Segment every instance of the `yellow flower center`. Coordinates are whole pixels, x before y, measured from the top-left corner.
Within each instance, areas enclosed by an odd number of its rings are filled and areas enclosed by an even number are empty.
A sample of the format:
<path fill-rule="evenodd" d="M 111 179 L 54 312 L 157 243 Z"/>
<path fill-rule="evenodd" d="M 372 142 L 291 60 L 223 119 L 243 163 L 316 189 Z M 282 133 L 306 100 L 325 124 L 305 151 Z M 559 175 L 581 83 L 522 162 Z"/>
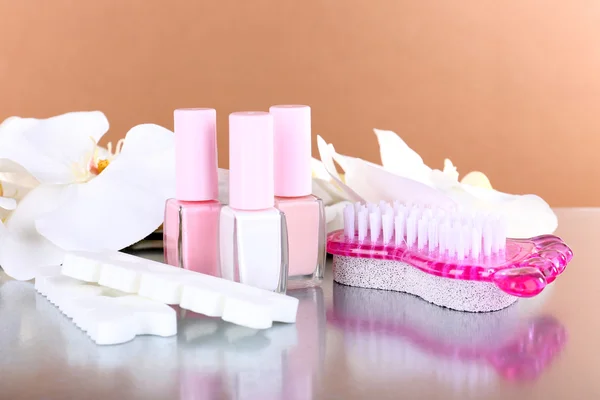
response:
<path fill-rule="evenodd" d="M 104 171 L 105 168 L 109 165 L 110 161 L 107 159 L 102 159 L 97 161 L 97 173 L 99 174 Z"/>
<path fill-rule="evenodd" d="M 1 182 L 0 184 L 0 197 L 3 197 L 4 193 L 4 192 Z"/>
<path fill-rule="evenodd" d="M 484 173 L 477 171 L 472 171 L 466 175 L 462 178 L 461 183 L 466 184 L 473 186 L 478 187 L 489 189 L 493 189 L 491 183 L 488 177 Z"/>
<path fill-rule="evenodd" d="M 74 164 L 72 168 L 75 182 L 82 183 L 87 182 L 104 171 L 109 165 L 120 153 L 124 143 L 124 139 L 120 139 L 116 144 L 113 152 L 113 142 L 109 142 L 105 150 L 99 147 L 97 143 L 94 140 L 94 146 L 91 152 L 83 156 L 81 162 Z"/>

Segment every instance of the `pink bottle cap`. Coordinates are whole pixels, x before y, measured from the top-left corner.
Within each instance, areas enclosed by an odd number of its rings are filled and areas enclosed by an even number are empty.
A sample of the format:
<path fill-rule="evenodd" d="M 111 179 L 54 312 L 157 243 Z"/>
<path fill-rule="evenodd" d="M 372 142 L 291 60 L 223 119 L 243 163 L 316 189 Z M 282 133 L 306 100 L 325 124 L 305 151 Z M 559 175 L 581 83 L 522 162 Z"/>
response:
<path fill-rule="evenodd" d="M 218 199 L 218 169 L 216 135 L 216 109 L 198 108 L 196 109 L 175 109 L 174 114 L 174 124 L 176 151 L 176 199 L 184 201 L 205 201 Z"/>
<path fill-rule="evenodd" d="M 231 208 L 242 210 L 260 210 L 274 207 L 273 155 L 273 116 L 266 112 L 236 112 L 229 115 L 229 130 L 230 138 L 229 149 L 230 153 L 229 165 L 230 169 L 229 174 L 230 185 L 229 204 Z"/>
<path fill-rule="evenodd" d="M 306 196 L 312 194 L 311 145 L 311 110 L 309 106 L 301 105 L 278 105 L 270 107 L 270 111 L 274 119 L 274 174 L 275 186 L 274 191 L 276 196 L 289 197 L 295 197 Z"/>

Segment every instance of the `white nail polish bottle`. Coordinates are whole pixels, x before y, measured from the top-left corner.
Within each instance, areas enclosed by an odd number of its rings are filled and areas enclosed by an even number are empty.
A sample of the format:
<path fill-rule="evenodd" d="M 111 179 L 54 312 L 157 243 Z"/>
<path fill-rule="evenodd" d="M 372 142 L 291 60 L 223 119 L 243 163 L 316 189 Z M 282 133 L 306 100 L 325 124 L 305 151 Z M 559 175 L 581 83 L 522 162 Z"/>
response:
<path fill-rule="evenodd" d="M 286 220 L 284 214 L 274 207 L 273 144 L 273 116 L 266 112 L 236 112 L 229 115 L 230 144 L 229 175 L 230 182 L 229 205 L 222 208 L 220 220 L 220 249 L 222 277 L 228 279 L 275 292 L 285 292 L 287 285 L 288 261 Z"/>

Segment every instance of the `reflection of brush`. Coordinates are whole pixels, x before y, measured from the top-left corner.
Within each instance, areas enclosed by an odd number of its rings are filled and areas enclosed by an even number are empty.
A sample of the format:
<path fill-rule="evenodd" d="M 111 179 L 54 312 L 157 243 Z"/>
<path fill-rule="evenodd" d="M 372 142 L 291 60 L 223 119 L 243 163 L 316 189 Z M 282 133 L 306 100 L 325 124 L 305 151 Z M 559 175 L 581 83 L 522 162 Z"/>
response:
<path fill-rule="evenodd" d="M 545 316 L 522 320 L 520 308 L 514 307 L 495 313 L 478 314 L 464 313 L 443 309 L 422 301 L 413 296 L 395 292 L 348 287 L 336 284 L 333 288 L 333 307 L 328 313 L 328 321 L 343 330 L 348 349 L 352 349 L 367 369 L 380 367 L 393 375 L 419 370 L 423 373 L 435 373 L 441 379 L 449 378 L 456 385 L 482 383 L 490 379 L 490 370 L 507 380 L 523 380 L 537 378 L 566 344 L 566 330 L 555 318 Z"/>
<path fill-rule="evenodd" d="M 559 237 L 548 235 L 525 240 L 505 238 L 505 222 L 497 216 L 477 215 L 418 206 L 407 206 L 397 203 L 393 205 L 384 202 L 380 204 L 348 205 L 344 211 L 344 229 L 330 233 L 326 250 L 334 256 L 334 278 L 336 282 L 352 286 L 400 291 L 416 295 L 437 305 L 464 311 L 494 311 L 507 307 L 516 301 L 518 297 L 531 297 L 537 295 L 563 271 L 572 257 L 572 251 Z"/>

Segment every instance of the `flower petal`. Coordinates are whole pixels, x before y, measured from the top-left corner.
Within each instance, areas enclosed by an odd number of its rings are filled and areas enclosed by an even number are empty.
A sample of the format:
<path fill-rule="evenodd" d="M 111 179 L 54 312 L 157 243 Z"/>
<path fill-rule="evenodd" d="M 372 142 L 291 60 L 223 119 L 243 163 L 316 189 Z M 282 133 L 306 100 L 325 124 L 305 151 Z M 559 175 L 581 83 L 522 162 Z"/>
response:
<path fill-rule="evenodd" d="M 368 202 L 375 202 L 384 201 L 417 202 L 446 209 L 455 208 L 455 202 L 445 194 L 420 182 L 397 175 L 380 166 L 358 158 L 344 156 L 334 153 L 332 156 L 337 163 L 345 166 L 345 182 L 354 191 Z"/>
<path fill-rule="evenodd" d="M 108 122 L 103 113 L 96 111 L 92 112 L 73 112 L 45 119 L 36 120 L 26 119 L 15 119 L 9 120 L 4 134 L 5 129 L 0 130 L 0 157 L 11 160 L 21 165 L 42 183 L 62 184 L 74 182 L 73 169 L 75 165 L 85 168 L 96 144 L 108 129 Z M 17 129 L 12 129 L 16 125 L 24 125 Z"/>
<path fill-rule="evenodd" d="M 337 171 L 333 159 L 333 154 L 335 154 L 335 150 L 332 145 L 328 145 L 318 134 L 317 139 L 318 148 L 321 160 L 323 164 L 333 181 L 333 183 L 339 191 L 343 193 L 345 198 L 353 202 L 365 202 L 355 191 L 342 181 L 340 176 Z"/>
<path fill-rule="evenodd" d="M 13 198 L 4 197 L 0 197 L 0 208 L 1 208 L 5 210 L 12 210 L 16 209 L 17 205 L 17 201 Z"/>
<path fill-rule="evenodd" d="M 489 179 L 485 174 L 479 171 L 471 171 L 462 178 L 461 183 L 463 184 L 467 184 L 471 186 L 480 187 L 488 189 L 492 189 L 493 188 Z"/>
<path fill-rule="evenodd" d="M 312 178 L 312 194 L 322 200 L 324 205 L 330 205 L 346 200 L 344 193 L 338 187 L 333 180 L 324 180 L 316 178 Z"/>
<path fill-rule="evenodd" d="M 312 184 L 312 194 L 323 200 L 324 205 L 329 205 L 337 203 L 346 199 L 346 194 L 334 181 L 332 175 L 330 174 L 322 161 L 312 158 L 311 163 L 312 177 L 313 175 Z M 340 177 L 336 170 L 335 173 L 338 177 L 340 182 L 342 181 L 341 176 Z"/>
<path fill-rule="evenodd" d="M 327 234 L 336 230 L 343 229 L 344 225 L 343 215 L 343 211 L 346 205 L 351 204 L 350 202 L 344 201 L 325 207 L 326 219 L 326 224 Z"/>
<path fill-rule="evenodd" d="M 311 169 L 313 178 L 317 178 L 323 180 L 329 180 L 330 176 L 328 171 L 326 167 L 324 166 L 323 162 L 312 157 L 311 162 Z"/>
<path fill-rule="evenodd" d="M 58 185 L 44 185 L 32 190 L 28 195 L 23 198 L 16 209 L 7 220 L 4 231 L 0 236 L 0 265 L 10 277 L 20 280 L 29 280 L 35 277 L 40 269 L 47 266 L 60 264 L 64 256 L 64 252 L 38 233 L 35 228 L 35 220 L 41 216 L 61 206 L 68 195 L 69 187 Z"/>
<path fill-rule="evenodd" d="M 128 133 L 121 153 L 100 175 L 87 183 L 74 185 L 75 192 L 60 209 L 38 220 L 36 225 L 39 232 L 55 244 L 67 250 L 81 250 L 94 251 L 122 249 L 139 241 L 157 229 L 163 222 L 165 201 L 175 195 L 175 162 L 174 133 L 164 128 L 150 123 L 133 127 Z"/>
<path fill-rule="evenodd" d="M 541 198 L 535 195 L 523 195 L 515 197 L 514 201 L 508 202 L 498 206 L 507 217 L 508 221 L 508 236 L 515 238 L 529 238 L 541 235 L 554 233 L 558 226 L 558 218 L 547 203 Z"/>
<path fill-rule="evenodd" d="M 97 146 L 95 150 L 96 159 L 104 159 L 108 160 L 112 159 L 113 155 L 107 148 L 99 146 Z"/>
<path fill-rule="evenodd" d="M 40 184 L 24 167 L 11 160 L 5 159 L 0 159 L 0 181 L 2 184 L 9 183 L 21 188 L 32 188 Z"/>
<path fill-rule="evenodd" d="M 504 215 L 507 220 L 508 226 L 508 230 L 507 235 L 512 238 L 529 238 L 546 234 L 552 234 L 556 229 L 558 225 L 558 220 L 556 215 L 552 210 L 548 203 L 538 196 L 530 194 L 524 195 L 514 195 L 501 192 L 496 190 L 473 186 L 466 184 L 462 184 L 463 191 L 477 200 L 471 205 L 475 208 L 484 211 L 492 211 Z"/>
<path fill-rule="evenodd" d="M 379 142 L 381 159 L 383 167 L 396 175 L 412 179 L 425 184 L 429 186 L 433 185 L 430 177 L 432 169 L 427 166 L 419 154 L 412 149 L 395 133 L 391 131 L 385 130 L 373 129 Z"/>
<path fill-rule="evenodd" d="M 33 118 L 23 118 L 16 116 L 11 116 L 3 121 L 0 125 L 0 140 L 8 140 L 16 135 L 18 135 L 39 122 L 39 119 Z"/>
<path fill-rule="evenodd" d="M 445 159 L 444 162 L 444 166 L 443 173 L 449 177 L 451 179 L 458 182 L 459 174 L 456 167 L 453 164 L 450 159 Z"/>
<path fill-rule="evenodd" d="M 317 144 L 320 157 L 323 165 L 328 174 L 332 176 L 336 180 L 341 180 L 334 163 L 332 156 L 331 157 L 332 150 L 322 137 L 319 135 L 317 135 Z"/>
<path fill-rule="evenodd" d="M 227 169 L 223 169 L 219 168 L 218 171 L 219 201 L 223 204 L 229 204 L 229 172 Z"/>
<path fill-rule="evenodd" d="M 431 171 L 431 182 L 433 183 L 433 187 L 439 190 L 446 191 L 450 190 L 454 188 L 460 188 L 460 184 L 456 178 L 456 177 L 448 173 L 436 169 Z"/>

